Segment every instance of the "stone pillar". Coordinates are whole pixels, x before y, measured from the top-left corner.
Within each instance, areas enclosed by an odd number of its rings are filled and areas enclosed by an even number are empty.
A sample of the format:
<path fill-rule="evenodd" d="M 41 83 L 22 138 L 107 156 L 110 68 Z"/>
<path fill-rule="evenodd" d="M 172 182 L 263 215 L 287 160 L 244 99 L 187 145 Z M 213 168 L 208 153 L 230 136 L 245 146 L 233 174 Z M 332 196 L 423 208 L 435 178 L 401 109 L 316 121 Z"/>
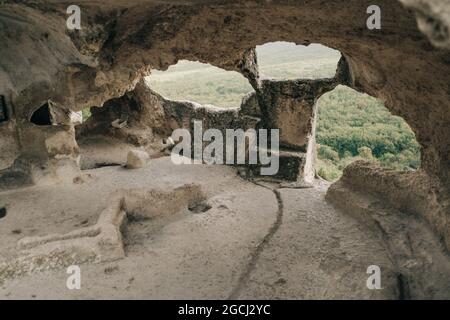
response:
<path fill-rule="evenodd" d="M 311 182 L 315 179 L 314 164 L 316 156 L 315 133 L 317 109 L 316 102 L 323 94 L 332 90 L 339 84 L 347 85 L 351 83 L 351 79 L 347 63 L 344 56 L 339 62 L 335 78 L 311 80 L 302 79 L 277 81 L 268 79 L 259 81 L 259 86 L 256 91 L 256 98 L 260 111 L 261 122 L 259 127 L 267 129 L 279 129 L 280 137 L 280 170 L 277 177 L 283 179 L 291 181 L 302 181 Z M 248 102 L 242 110 L 254 114 L 255 106 L 250 97 L 247 97 Z"/>
<path fill-rule="evenodd" d="M 315 175 L 314 171 L 315 149 L 315 130 L 317 109 L 316 104 L 318 98 L 323 94 L 334 89 L 337 84 L 335 79 L 323 79 L 319 80 L 290 80 L 282 81 L 262 80 L 260 88 L 257 93 L 258 102 L 261 109 L 261 127 L 268 129 L 279 129 L 280 139 L 280 170 L 279 177 L 291 181 L 300 181 L 313 182 Z"/>

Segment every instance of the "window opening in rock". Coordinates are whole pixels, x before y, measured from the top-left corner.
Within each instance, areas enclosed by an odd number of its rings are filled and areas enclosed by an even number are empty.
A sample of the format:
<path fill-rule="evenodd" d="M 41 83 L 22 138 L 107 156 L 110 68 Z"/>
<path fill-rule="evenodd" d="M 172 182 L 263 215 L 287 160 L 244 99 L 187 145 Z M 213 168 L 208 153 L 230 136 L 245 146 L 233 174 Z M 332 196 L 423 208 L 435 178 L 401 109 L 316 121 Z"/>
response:
<path fill-rule="evenodd" d="M 1 207 L 0 210 L 0 219 L 4 218 L 6 216 L 7 212 L 6 208 L 5 207 Z"/>
<path fill-rule="evenodd" d="M 3 95 L 0 95 L 0 122 L 4 122 L 8 120 L 8 115 L 5 98 Z"/>
<path fill-rule="evenodd" d="M 321 97 L 318 101 L 318 118 L 316 131 L 317 151 L 316 174 L 325 179 L 331 181 L 337 180 L 342 174 L 343 169 L 351 163 L 357 160 L 364 160 L 376 162 L 383 167 L 398 170 L 417 170 L 420 166 L 420 147 L 412 130 L 402 118 L 392 115 L 382 102 L 368 95 L 359 93 L 354 90 L 344 86 L 338 86 L 337 88 Z"/>
<path fill-rule="evenodd" d="M 308 46 L 298 45 L 288 42 L 272 42 L 256 47 L 259 70 L 262 78 L 269 78 L 278 80 L 307 79 L 334 78 L 338 63 L 341 57 L 340 52 L 320 44 L 312 44 Z"/>
<path fill-rule="evenodd" d="M 204 63 L 181 60 L 177 64 L 170 67 L 165 71 L 153 70 L 151 75 L 146 79 L 151 89 L 165 97 L 172 100 L 186 100 L 196 102 L 202 104 L 208 104 L 220 107 L 239 107 L 244 96 L 253 90 L 247 79 L 238 72 L 224 70 Z"/>
<path fill-rule="evenodd" d="M 86 108 L 82 110 L 82 122 L 84 122 L 89 118 L 90 118 L 92 114 L 91 113 L 91 108 Z"/>
<path fill-rule="evenodd" d="M 52 125 L 52 119 L 48 103 L 45 103 L 32 114 L 30 121 L 34 124 L 39 126 Z"/>

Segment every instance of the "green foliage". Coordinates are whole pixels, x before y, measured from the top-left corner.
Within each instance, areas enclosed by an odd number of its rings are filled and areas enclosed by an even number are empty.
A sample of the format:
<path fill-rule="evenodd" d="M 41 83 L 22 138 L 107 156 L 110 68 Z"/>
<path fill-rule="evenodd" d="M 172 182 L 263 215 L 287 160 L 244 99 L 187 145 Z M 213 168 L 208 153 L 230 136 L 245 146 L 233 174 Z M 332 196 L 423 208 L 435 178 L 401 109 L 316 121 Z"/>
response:
<path fill-rule="evenodd" d="M 177 65 L 170 67 L 166 72 L 157 71 L 153 71 L 151 76 L 146 78 L 151 88 L 165 97 L 174 100 L 187 100 L 197 102 L 201 104 L 211 104 L 220 107 L 240 107 L 242 99 L 247 93 L 253 90 L 247 79 L 237 72 L 226 71 L 209 65 L 197 62 L 181 61 Z"/>
<path fill-rule="evenodd" d="M 368 159 L 373 159 L 373 156 L 372 151 L 369 147 L 363 146 L 358 149 L 358 153 L 361 158 Z"/>
<path fill-rule="evenodd" d="M 83 122 L 87 120 L 91 115 L 91 113 L 90 108 L 86 108 L 82 110 L 82 118 Z"/>
<path fill-rule="evenodd" d="M 328 160 L 321 160 L 319 157 L 316 162 L 316 171 L 317 175 L 328 181 L 334 181 L 340 178 L 342 174 L 342 171 L 338 169 L 336 165 L 334 165 L 332 161 Z"/>
<path fill-rule="evenodd" d="M 337 162 L 340 158 L 338 153 L 330 147 L 325 145 L 319 145 L 318 148 L 318 156 L 320 159 L 333 161 Z"/>
<path fill-rule="evenodd" d="M 384 167 L 399 170 L 414 170 L 420 168 L 420 147 L 415 138 L 414 134 L 404 120 L 391 114 L 380 101 L 367 95 L 361 94 L 349 88 L 340 86 L 333 91 L 323 96 L 319 101 L 319 116 L 317 130 L 317 140 L 320 145 L 318 152 L 319 159 L 331 160 L 333 165 L 339 170 L 343 170 L 349 163 L 359 159 L 376 162 Z M 340 160 L 333 160 L 324 154 L 321 150 L 325 146 L 338 153 Z M 317 173 L 325 179 L 330 180 L 323 176 Z"/>

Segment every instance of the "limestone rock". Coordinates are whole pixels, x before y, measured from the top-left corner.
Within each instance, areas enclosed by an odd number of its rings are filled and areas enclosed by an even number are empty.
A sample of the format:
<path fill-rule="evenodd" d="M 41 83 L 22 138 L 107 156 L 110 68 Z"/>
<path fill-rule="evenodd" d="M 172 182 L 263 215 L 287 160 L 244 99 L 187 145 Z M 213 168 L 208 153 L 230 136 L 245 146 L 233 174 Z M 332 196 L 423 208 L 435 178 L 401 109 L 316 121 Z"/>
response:
<path fill-rule="evenodd" d="M 422 151 L 422 175 L 428 177 L 426 186 L 413 182 L 404 189 L 418 195 L 436 194 L 436 207 L 445 207 L 450 189 L 450 89 L 449 20 L 450 4 L 448 0 L 380 0 L 376 2 L 382 9 L 382 31 L 366 29 L 367 1 L 352 0 L 346 1 L 329 0 L 325 6 L 322 0 L 298 1 L 217 1 L 201 0 L 179 1 L 175 4 L 152 0 L 135 2 L 125 9 L 123 1 L 100 0 L 83 7 L 83 27 L 78 33 L 66 29 L 66 2 L 36 0 L 32 1 L 1 1 L 0 6 L 0 57 L 0 95 L 6 107 L 8 119 L 0 124 L 1 169 L 12 165 L 12 170 L 0 172 L 0 190 L 4 181 L 18 180 L 18 174 L 26 181 L 37 175 L 33 170 L 57 163 L 63 158 L 76 158 L 76 145 L 59 140 L 74 138 L 72 133 L 56 133 L 60 128 L 38 128 L 30 123 L 31 115 L 49 100 L 65 109 L 76 112 L 88 107 L 111 108 L 108 112 L 95 114 L 82 131 L 89 133 L 96 130 L 110 132 L 103 127 L 126 114 L 130 117 L 125 128 L 112 128 L 115 135 L 122 137 L 135 146 L 145 146 L 158 134 L 165 138 L 176 128 L 190 128 L 192 119 L 203 118 L 210 125 L 220 125 L 244 128 L 259 125 L 265 128 L 280 128 L 282 147 L 303 152 L 313 149 L 314 103 L 320 95 L 340 83 L 380 99 L 393 114 L 404 118 L 416 135 Z M 200 61 L 244 74 L 255 88 L 261 113 L 261 124 L 239 116 L 239 111 L 216 111 L 195 104 L 168 102 L 142 87 L 139 81 L 153 69 L 164 70 L 182 59 Z M 312 82 L 260 82 L 254 47 L 263 43 L 281 40 L 299 44 L 320 43 L 340 51 L 344 57 L 335 78 Z M 425 210 L 427 202 L 415 203 L 414 211 L 425 216 L 450 248 L 448 231 L 449 211 Z M 373 175 L 381 184 L 403 178 L 397 174 L 377 175 L 377 169 L 371 167 L 359 187 L 364 188 Z M 348 72 L 343 72 L 342 66 L 348 66 Z M 413 206 L 405 199 L 400 202 Z"/>
<path fill-rule="evenodd" d="M 418 22 L 418 26 L 422 32 L 426 34 L 435 46 L 445 49 L 450 49 L 450 8 L 448 0 L 400 0 L 406 6 L 412 8 L 416 15 Z"/>
<path fill-rule="evenodd" d="M 257 60 L 253 48 L 265 42 L 281 40 L 304 44 L 317 42 L 341 51 L 346 58 L 350 71 L 347 81 L 354 88 L 383 100 L 391 113 L 403 117 L 415 133 L 423 149 L 423 169 L 450 186 L 449 143 L 441 138 L 450 136 L 449 82 L 448 33 L 450 4 L 445 0 L 380 0 L 377 4 L 383 8 L 382 32 L 365 29 L 367 2 L 352 0 L 343 6 L 341 1 L 328 1 L 326 6 L 319 0 L 300 2 L 270 1 L 239 5 L 225 1 L 204 1 L 194 0 L 175 6 L 154 1 L 137 2 L 126 11 L 118 1 L 96 1 L 94 5 L 83 8 L 83 27 L 81 32 L 67 32 L 65 25 L 65 6 L 56 2 L 36 1 L 32 4 L 10 1 L 2 2 L 0 22 L 4 28 L 0 29 L 0 56 L 5 57 L 0 63 L 1 95 L 5 96 L 7 103 L 15 106 L 14 113 L 21 122 L 17 131 L 28 130 L 20 125 L 27 122 L 31 112 L 49 99 L 73 111 L 95 106 L 102 107 L 106 101 L 120 97 L 131 91 L 152 68 L 162 70 L 182 59 L 206 62 L 225 69 L 241 72 L 258 88 Z M 288 134 L 286 143 L 301 143 Z M 21 145 L 24 150 L 30 147 L 25 138 Z M 13 37 L 14 33 L 25 37 Z M 36 54 L 44 51 L 49 54 Z"/>
<path fill-rule="evenodd" d="M 149 158 L 149 156 L 147 152 L 139 150 L 132 150 L 128 152 L 127 159 L 126 168 L 133 169 L 141 168 L 145 166 L 146 165 Z"/>
<path fill-rule="evenodd" d="M 244 96 L 244 97 L 242 101 L 241 108 L 241 113 L 245 115 L 261 118 L 261 111 L 258 102 L 257 98 L 257 94 L 255 92 L 251 92 Z"/>
<path fill-rule="evenodd" d="M 427 220 L 447 248 L 450 248 L 450 224 L 447 218 L 450 211 L 450 195 L 445 185 L 439 183 L 425 172 L 421 170 L 414 172 L 399 172 L 394 170 L 384 169 L 373 163 L 362 161 L 356 161 L 345 168 L 342 178 L 337 182 L 331 186 L 327 194 L 327 199 L 349 212 L 354 212 L 350 202 L 340 195 L 340 191 L 344 188 L 347 190 L 361 191 L 376 198 L 381 202 L 405 213 L 420 216 Z"/>

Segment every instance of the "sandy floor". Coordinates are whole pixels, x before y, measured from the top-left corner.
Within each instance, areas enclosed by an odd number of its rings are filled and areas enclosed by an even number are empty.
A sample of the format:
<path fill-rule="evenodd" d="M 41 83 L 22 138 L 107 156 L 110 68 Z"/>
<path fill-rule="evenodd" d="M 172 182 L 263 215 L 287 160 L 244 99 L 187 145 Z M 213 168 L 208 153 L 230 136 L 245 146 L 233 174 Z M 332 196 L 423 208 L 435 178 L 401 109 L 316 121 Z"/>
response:
<path fill-rule="evenodd" d="M 174 166 L 168 157 L 151 160 L 146 168 L 130 170 L 117 166 L 84 171 L 82 179 L 71 185 L 38 186 L 0 194 L 0 206 L 7 206 L 7 215 L 0 220 L 0 262 L 18 257 L 17 241 L 26 236 L 40 236 L 55 233 L 65 233 L 78 228 L 95 224 L 100 213 L 109 203 L 114 193 L 131 190 L 159 190 L 169 193 L 178 187 L 188 184 L 199 185 L 211 208 L 194 212 L 186 205 L 184 209 L 170 214 L 163 212 L 158 216 L 150 219 L 131 219 L 123 233 L 126 258 L 111 262 L 81 264 L 82 286 L 80 290 L 67 290 L 66 285 L 66 268 L 59 268 L 17 277 L 0 278 L 0 299 L 23 298 L 54 298 L 58 299 L 77 298 L 124 298 L 129 299 L 148 298 L 211 299 L 244 298 L 259 299 L 340 298 L 396 298 L 396 280 L 390 260 L 382 242 L 347 215 L 335 210 L 325 202 L 324 196 L 328 186 L 320 181 L 311 189 L 284 189 L 272 190 L 273 186 L 266 184 L 259 185 L 239 178 L 234 168 L 223 166 L 190 165 Z M 366 288 L 367 267 L 374 264 L 381 266 L 383 290 L 370 290 Z"/>

